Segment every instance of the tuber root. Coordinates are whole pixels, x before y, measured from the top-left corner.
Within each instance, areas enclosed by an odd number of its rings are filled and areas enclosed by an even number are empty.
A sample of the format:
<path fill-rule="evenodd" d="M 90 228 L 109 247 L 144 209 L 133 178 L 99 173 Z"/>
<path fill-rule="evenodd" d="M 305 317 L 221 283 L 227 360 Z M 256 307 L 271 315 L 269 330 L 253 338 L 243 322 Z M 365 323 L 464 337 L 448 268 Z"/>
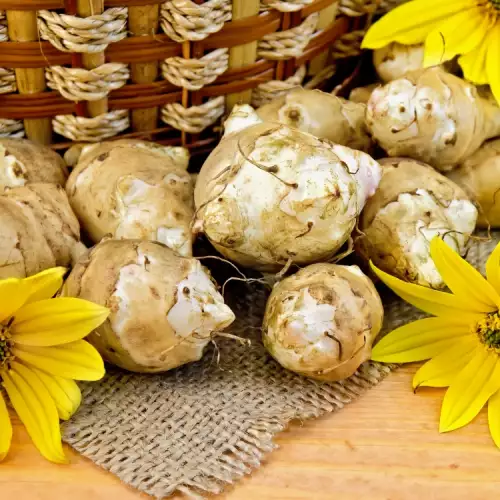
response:
<path fill-rule="evenodd" d="M 4 191 L 6 188 L 23 186 L 30 183 L 52 183 L 64 186 L 68 175 L 66 164 L 60 156 L 49 148 L 23 139 L 12 139 L 0 138 L 0 192 Z"/>
<path fill-rule="evenodd" d="M 183 148 L 170 148 L 135 140 L 118 140 L 111 142 L 83 147 L 77 164 L 68 179 L 67 191 L 70 202 L 84 229 L 93 242 L 99 242 L 104 236 L 109 234 L 118 239 L 147 239 L 161 242 L 184 256 L 192 255 L 192 241 L 190 225 L 193 217 L 193 182 L 187 170 L 188 162 L 188 152 Z"/>
<path fill-rule="evenodd" d="M 227 258 L 245 266 L 264 271 L 277 272 L 290 260 L 300 265 L 331 258 L 348 238 L 367 197 L 374 193 L 380 178 L 380 166 L 365 153 L 323 141 L 285 125 L 272 123 L 255 123 L 255 113 L 249 105 L 236 106 L 229 120 L 229 127 L 220 143 L 208 157 L 199 174 L 195 189 L 196 221 L 194 227 L 196 231 L 203 231 L 218 251 Z M 251 125 L 244 129 L 245 113 Z"/>
<path fill-rule="evenodd" d="M 423 161 L 442 171 L 447 171 L 463 161 L 480 147 L 485 140 L 500 134 L 500 107 L 491 100 L 481 97 L 474 86 L 457 77 L 437 68 L 431 68 L 411 73 L 400 79 L 374 90 L 367 105 L 366 122 L 376 140 L 389 156 L 406 156 Z"/>
<path fill-rule="evenodd" d="M 268 351 L 283 367 L 311 378 L 327 381 L 335 381 L 344 379 L 352 375 L 362 363 L 370 358 L 372 345 L 381 328 L 383 320 L 383 307 L 379 296 L 373 284 L 361 271 L 357 266 L 344 266 L 322 263 L 310 265 L 275 285 L 266 306 L 263 327 L 263 342 Z"/>
<path fill-rule="evenodd" d="M 55 266 L 69 267 L 86 249 L 80 241 L 80 228 L 76 217 L 72 211 L 63 188 L 52 184 L 33 183 L 25 186 L 7 190 L 0 198 L 0 260 L 0 278 L 16 277 L 23 278 Z"/>
<path fill-rule="evenodd" d="M 106 360 L 122 368 L 135 372 L 163 372 L 201 358 L 205 348 L 212 338 L 212 334 L 229 326 L 235 319 L 233 312 L 224 302 L 208 272 L 197 259 L 181 257 L 160 243 L 136 240 L 107 240 L 97 245 L 77 263 L 64 285 L 62 295 L 85 299 L 110 308 L 111 312 L 108 320 L 86 339 L 95 346 Z"/>
<path fill-rule="evenodd" d="M 309 90 L 301 88 L 297 88 L 292 90 L 285 95 L 257 109 L 257 114 L 263 122 L 278 122 L 311 134 L 321 139 L 326 139 L 338 144 L 362 151 L 371 152 L 373 145 L 372 139 L 368 134 L 365 122 L 365 105 L 352 102 L 318 90 Z"/>
<path fill-rule="evenodd" d="M 464 189 L 464 191 L 480 206 L 478 221 L 478 227 L 485 228 L 489 227 L 500 228 L 500 139 L 496 139 L 482 144 L 484 145 L 462 163 L 459 167 L 448 174 L 449 178 Z"/>
<path fill-rule="evenodd" d="M 478 211 L 462 189 L 429 166 L 414 160 L 402 158 L 389 158 L 380 160 L 383 171 L 382 179 L 376 193 L 367 203 L 359 221 L 360 236 L 355 239 L 355 250 L 367 263 L 371 260 L 379 268 L 406 281 L 434 288 L 442 288 L 444 283 L 430 256 L 430 242 L 434 236 L 439 235 L 455 250 L 463 256 L 470 234 L 474 231 Z"/>

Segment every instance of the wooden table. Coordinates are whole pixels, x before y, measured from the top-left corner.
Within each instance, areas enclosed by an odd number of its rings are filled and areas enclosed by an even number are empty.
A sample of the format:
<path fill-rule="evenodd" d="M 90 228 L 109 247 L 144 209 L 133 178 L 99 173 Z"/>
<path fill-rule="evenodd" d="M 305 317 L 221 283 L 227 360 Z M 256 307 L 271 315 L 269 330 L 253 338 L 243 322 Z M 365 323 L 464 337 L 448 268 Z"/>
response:
<path fill-rule="evenodd" d="M 405 367 L 390 376 L 378 386 L 339 413 L 300 425 L 294 425 L 276 439 L 280 449 L 270 455 L 264 465 L 251 476 L 241 481 L 218 499 L 224 500 L 306 500 L 358 499 L 369 500 L 442 500 L 487 500 L 500 498 L 500 451 L 495 448 L 489 436 L 485 411 L 467 428 L 442 436 L 436 430 L 443 390 L 423 389 L 415 396 L 411 389 L 411 376 L 416 367 Z M 124 485 L 116 478 L 69 449 L 72 466 L 56 466 L 41 459 L 19 422 L 15 421 L 14 444 L 8 458 L 0 467 L 0 499 L 12 500 L 137 500 L 150 498 Z"/>

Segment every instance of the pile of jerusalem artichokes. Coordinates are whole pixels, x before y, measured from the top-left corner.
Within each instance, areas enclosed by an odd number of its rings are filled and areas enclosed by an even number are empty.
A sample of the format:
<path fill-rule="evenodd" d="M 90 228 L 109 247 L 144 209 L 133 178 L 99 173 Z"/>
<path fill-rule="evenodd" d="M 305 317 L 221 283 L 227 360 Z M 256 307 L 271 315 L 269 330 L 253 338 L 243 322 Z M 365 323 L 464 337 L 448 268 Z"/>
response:
<path fill-rule="evenodd" d="M 245 104 L 235 106 L 224 123 L 224 134 L 195 177 L 188 172 L 188 150 L 129 139 L 73 147 L 63 159 L 47 148 L 24 140 L 0 139 L 0 277 L 25 277 L 56 265 L 72 268 L 61 294 L 90 300 L 111 309 L 109 319 L 87 338 L 111 364 L 136 372 L 162 372 L 199 359 L 208 343 L 236 319 L 209 272 L 192 253 L 201 234 L 225 260 L 264 274 L 264 282 L 273 284 L 262 323 L 262 343 L 280 365 L 299 374 L 327 382 L 349 378 L 370 355 L 372 345 L 383 324 L 383 305 L 369 274 L 369 261 L 398 278 L 433 288 L 443 288 L 443 282 L 430 257 L 429 242 L 437 234 L 462 255 L 476 227 L 500 226 L 500 109 L 485 90 L 473 86 L 454 74 L 454 65 L 422 69 L 423 48 L 393 45 L 374 51 L 373 60 L 381 83 L 353 90 L 348 100 L 320 91 L 297 88 L 257 110 Z M 338 260 L 353 250 L 356 258 L 350 265 L 338 265 Z"/>

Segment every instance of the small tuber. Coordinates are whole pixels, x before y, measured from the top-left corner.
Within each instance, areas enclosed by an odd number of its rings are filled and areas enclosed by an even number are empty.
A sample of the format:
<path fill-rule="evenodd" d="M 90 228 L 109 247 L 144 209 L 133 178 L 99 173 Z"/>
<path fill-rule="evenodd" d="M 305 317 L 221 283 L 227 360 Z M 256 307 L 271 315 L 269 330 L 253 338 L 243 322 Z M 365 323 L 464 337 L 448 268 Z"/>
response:
<path fill-rule="evenodd" d="M 16 277 L 23 278 L 55 266 L 69 267 L 86 249 L 80 241 L 80 229 L 77 218 L 72 211 L 63 187 L 52 184 L 33 183 L 22 187 L 8 189 L 0 198 L 0 274 L 0 278 Z"/>
<path fill-rule="evenodd" d="M 442 171 L 450 170 L 463 161 L 480 147 L 485 140 L 500 134 L 500 107 L 490 99 L 482 97 L 474 86 L 457 77 L 438 68 L 431 68 L 407 74 L 404 78 L 396 80 L 374 90 L 367 104 L 366 122 L 375 139 L 389 156 L 397 157 L 402 156 L 409 157 L 425 162 Z"/>
<path fill-rule="evenodd" d="M 151 143 L 127 139 L 115 141 L 84 147 L 76 165 L 69 178 L 66 188 L 71 205 L 81 222 L 82 228 L 95 243 L 99 242 L 106 234 L 118 239 L 147 239 L 161 242 L 184 256 L 192 255 L 192 240 L 190 226 L 193 215 L 193 182 L 187 170 L 188 156 L 184 148 L 165 147 Z"/>
<path fill-rule="evenodd" d="M 487 142 L 479 149 L 462 163 L 458 168 L 448 173 L 449 178 L 463 188 L 466 193 L 479 205 L 478 227 L 486 228 L 489 226 L 495 228 L 500 228 L 500 139 L 495 139 Z"/>
<path fill-rule="evenodd" d="M 24 139 L 14 139 L 0 138 L 0 192 L 7 188 L 23 186 L 30 183 L 51 183 L 63 186 L 65 185 L 68 173 L 66 165 L 62 158 L 48 147 L 40 145 Z"/>
<path fill-rule="evenodd" d="M 372 345 L 382 326 L 384 312 L 380 298 L 373 284 L 361 271 L 357 266 L 344 266 L 322 263 L 311 265 L 284 279 L 274 286 L 266 307 L 263 326 L 263 342 L 270 354 L 284 367 L 295 372 L 318 380 L 335 381 L 344 379 L 352 375 L 362 363 L 370 358 Z"/>
<path fill-rule="evenodd" d="M 337 144 L 366 152 L 370 152 L 373 146 L 373 142 L 368 134 L 364 120 L 366 107 L 362 104 L 352 102 L 318 90 L 308 90 L 299 87 L 255 110 L 263 122 L 279 122 L 286 125 L 311 134 L 321 139 L 327 139 Z"/>
<path fill-rule="evenodd" d="M 477 209 L 461 188 L 429 166 L 415 160 L 403 158 L 390 158 L 379 160 L 383 170 L 382 180 L 375 194 L 367 203 L 359 221 L 359 229 L 360 235 L 355 238 L 355 250 L 367 264 L 370 259 L 379 268 L 406 281 L 434 288 L 442 288 L 444 283 L 431 258 L 429 245 L 434 236 L 439 235 L 455 250 L 463 256 L 470 235 L 474 230 L 477 217 Z"/>

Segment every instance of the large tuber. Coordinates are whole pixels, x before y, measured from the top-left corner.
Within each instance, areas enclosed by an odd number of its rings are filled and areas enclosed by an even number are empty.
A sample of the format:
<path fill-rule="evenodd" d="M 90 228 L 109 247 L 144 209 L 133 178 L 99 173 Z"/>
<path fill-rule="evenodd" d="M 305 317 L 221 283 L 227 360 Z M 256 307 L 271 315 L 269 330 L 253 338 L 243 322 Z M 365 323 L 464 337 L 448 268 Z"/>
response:
<path fill-rule="evenodd" d="M 234 314 L 224 302 L 208 272 L 197 259 L 181 257 L 162 244 L 143 240 L 105 240 L 97 245 L 77 263 L 64 285 L 62 295 L 82 298 L 110 308 L 111 312 L 109 318 L 87 338 L 106 360 L 120 367 L 135 372 L 162 372 L 199 359 L 214 333 L 230 325 L 234 319 Z"/>

